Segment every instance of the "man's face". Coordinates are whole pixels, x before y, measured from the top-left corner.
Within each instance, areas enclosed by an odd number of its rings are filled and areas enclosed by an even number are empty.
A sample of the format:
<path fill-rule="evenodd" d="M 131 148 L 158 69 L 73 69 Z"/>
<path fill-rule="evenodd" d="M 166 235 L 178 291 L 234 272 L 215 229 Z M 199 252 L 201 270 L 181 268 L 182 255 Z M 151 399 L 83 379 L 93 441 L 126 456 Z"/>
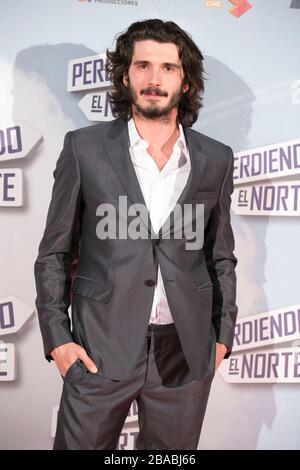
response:
<path fill-rule="evenodd" d="M 133 55 L 128 72 L 128 76 L 123 77 L 124 85 L 129 88 L 131 101 L 134 106 L 136 112 L 146 118 L 151 119 L 166 117 L 170 114 L 171 110 L 178 107 L 182 94 L 188 89 L 188 85 L 183 85 L 183 78 L 184 72 L 179 58 L 177 46 L 172 43 L 161 43 L 151 40 L 144 40 L 135 42 Z"/>

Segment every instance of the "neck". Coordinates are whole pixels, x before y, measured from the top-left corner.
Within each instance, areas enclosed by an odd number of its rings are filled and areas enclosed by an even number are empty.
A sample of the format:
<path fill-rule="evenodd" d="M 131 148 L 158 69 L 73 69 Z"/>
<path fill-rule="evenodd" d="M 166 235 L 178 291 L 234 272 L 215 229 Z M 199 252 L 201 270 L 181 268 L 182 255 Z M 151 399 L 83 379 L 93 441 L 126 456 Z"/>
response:
<path fill-rule="evenodd" d="M 142 116 L 136 112 L 134 107 L 132 111 L 132 116 L 134 120 L 135 125 L 140 136 L 145 140 L 150 143 L 153 148 L 162 148 L 167 142 L 172 141 L 176 141 L 179 136 L 180 132 L 177 123 L 177 109 L 173 109 L 167 117 L 160 118 L 156 119 L 147 119 Z"/>

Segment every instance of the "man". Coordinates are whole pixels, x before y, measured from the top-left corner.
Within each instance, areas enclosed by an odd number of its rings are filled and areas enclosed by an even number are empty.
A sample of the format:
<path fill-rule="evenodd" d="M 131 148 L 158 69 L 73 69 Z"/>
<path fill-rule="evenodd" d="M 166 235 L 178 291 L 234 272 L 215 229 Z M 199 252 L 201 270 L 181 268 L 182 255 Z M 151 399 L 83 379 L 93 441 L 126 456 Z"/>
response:
<path fill-rule="evenodd" d="M 155 19 L 133 23 L 118 39 L 115 52 L 107 52 L 109 73 L 114 87 L 111 97 L 116 120 L 68 132 L 54 173 L 55 181 L 45 230 L 35 265 L 37 296 L 36 302 L 46 357 L 54 360 L 64 381 L 54 449 L 115 449 L 132 401 L 137 399 L 140 431 L 136 443 L 136 449 L 196 449 L 201 429 L 212 380 L 221 360 L 230 355 L 237 312 L 235 302 L 236 288 L 234 242 L 230 221 L 230 197 L 232 190 L 233 154 L 231 148 L 188 128 L 197 120 L 203 92 L 203 56 L 188 34 L 174 23 Z M 187 228 L 177 214 L 192 206 L 190 223 Z M 197 243 L 200 221 L 204 232 L 204 244 Z M 72 302 L 72 327 L 67 313 Z M 73 279 L 71 273 L 77 258 L 78 263 Z"/>

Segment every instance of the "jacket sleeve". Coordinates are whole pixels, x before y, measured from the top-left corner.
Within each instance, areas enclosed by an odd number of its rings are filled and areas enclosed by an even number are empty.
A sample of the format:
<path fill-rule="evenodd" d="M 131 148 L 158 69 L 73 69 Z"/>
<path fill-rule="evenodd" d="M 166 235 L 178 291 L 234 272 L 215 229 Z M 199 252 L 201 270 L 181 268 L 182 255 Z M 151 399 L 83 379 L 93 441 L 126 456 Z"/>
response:
<path fill-rule="evenodd" d="M 45 356 L 49 362 L 52 358 L 50 352 L 57 346 L 73 341 L 68 310 L 70 303 L 70 295 L 72 262 L 78 253 L 80 240 L 81 226 L 81 188 L 79 167 L 75 148 L 72 136 L 72 132 L 68 132 L 65 137 L 63 149 L 58 159 L 53 173 L 54 181 L 51 200 L 47 216 L 46 225 L 42 239 L 39 246 L 37 258 L 34 265 L 34 271 L 37 295 L 36 300 L 36 306 L 43 340 Z"/>
<path fill-rule="evenodd" d="M 234 336 L 234 331 L 238 309 L 236 305 L 236 276 L 235 269 L 237 260 L 233 253 L 235 245 L 230 216 L 231 196 L 233 189 L 233 153 L 231 148 L 227 146 L 228 154 L 228 166 L 223 181 L 218 200 L 212 212 L 205 231 L 204 240 L 204 249 L 208 270 L 213 283 L 213 305 L 212 320 L 216 331 L 217 341 L 227 346 L 227 351 L 225 358 L 230 357 Z"/>

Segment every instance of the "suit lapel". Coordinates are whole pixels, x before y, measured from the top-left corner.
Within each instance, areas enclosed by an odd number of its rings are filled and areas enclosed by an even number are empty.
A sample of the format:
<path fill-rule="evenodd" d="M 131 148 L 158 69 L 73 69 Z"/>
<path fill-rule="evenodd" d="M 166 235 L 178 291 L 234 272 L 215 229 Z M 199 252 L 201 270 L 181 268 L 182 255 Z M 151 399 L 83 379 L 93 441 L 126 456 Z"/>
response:
<path fill-rule="evenodd" d="M 111 164 L 121 183 L 125 192 L 132 204 L 141 204 L 146 208 L 147 208 L 140 186 L 132 161 L 129 151 L 130 144 L 127 124 L 120 118 L 113 121 L 112 126 L 108 134 L 109 142 L 107 149 L 107 153 L 110 158 Z M 147 229 L 150 236 L 152 232 L 152 227 L 148 209 L 147 212 L 142 210 L 139 217 Z"/>
<path fill-rule="evenodd" d="M 194 194 L 201 186 L 201 181 L 204 175 L 207 162 L 207 158 L 201 149 L 201 146 L 197 138 L 195 133 L 191 129 L 187 128 L 183 130 L 185 135 L 187 145 L 189 152 L 191 164 L 191 170 L 186 184 L 176 203 L 176 204 L 181 206 L 182 212 L 183 215 L 183 207 L 186 202 L 191 199 Z M 174 210 L 173 209 L 161 228 L 160 231 L 161 236 L 165 232 L 172 231 L 174 224 L 174 217 L 172 217 Z"/>
<path fill-rule="evenodd" d="M 194 193 L 198 190 L 205 172 L 205 168 L 207 163 L 207 157 L 202 151 L 199 141 L 196 137 L 195 132 L 190 129 L 185 129 L 184 131 L 191 162 L 191 171 L 186 185 L 177 202 L 178 204 L 182 205 L 193 196 Z"/>
<path fill-rule="evenodd" d="M 127 123 L 119 118 L 112 122 L 112 126 L 108 134 L 109 140 L 107 148 L 107 153 L 110 159 L 112 166 L 120 181 L 124 190 L 132 204 L 142 204 L 146 208 L 146 206 L 139 182 L 133 165 L 129 151 L 129 144 L 130 146 Z M 191 171 L 186 186 L 176 202 L 183 207 L 184 203 L 189 200 L 201 185 L 201 180 L 205 172 L 207 161 L 206 155 L 202 152 L 200 143 L 195 134 L 191 129 L 185 129 L 184 131 L 187 144 L 189 151 L 191 163 Z M 140 214 L 140 219 L 146 227 L 150 238 L 153 237 L 154 233 L 151 223 L 149 212 L 142 211 Z M 172 211 L 160 230 L 160 235 L 166 230 L 172 229 L 173 222 L 173 218 L 170 219 Z"/>

